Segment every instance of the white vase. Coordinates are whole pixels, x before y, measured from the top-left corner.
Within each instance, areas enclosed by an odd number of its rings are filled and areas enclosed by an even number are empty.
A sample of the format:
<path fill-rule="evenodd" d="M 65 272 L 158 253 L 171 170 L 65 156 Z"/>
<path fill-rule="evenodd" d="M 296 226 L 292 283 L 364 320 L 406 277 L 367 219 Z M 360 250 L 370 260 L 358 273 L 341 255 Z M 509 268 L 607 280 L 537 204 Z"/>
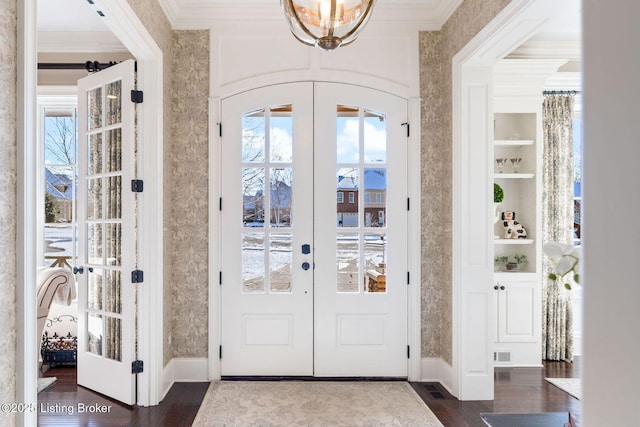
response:
<path fill-rule="evenodd" d="M 494 226 L 500 219 L 500 203 L 495 203 L 494 201 Z M 499 236 L 494 234 L 494 239 L 498 239 L 500 238 Z"/>

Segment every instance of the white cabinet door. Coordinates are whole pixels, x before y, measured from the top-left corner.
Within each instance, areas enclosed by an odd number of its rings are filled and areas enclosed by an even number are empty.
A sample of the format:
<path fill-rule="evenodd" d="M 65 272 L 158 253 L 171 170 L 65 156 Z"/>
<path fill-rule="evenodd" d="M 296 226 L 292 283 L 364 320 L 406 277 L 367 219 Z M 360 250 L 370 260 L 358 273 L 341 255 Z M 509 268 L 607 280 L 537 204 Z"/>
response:
<path fill-rule="evenodd" d="M 497 281 L 498 290 L 497 288 L 498 301 L 497 305 L 498 317 L 497 342 L 535 342 L 539 341 L 541 325 L 541 316 L 540 309 L 541 305 L 540 296 L 540 286 L 537 282 Z"/>

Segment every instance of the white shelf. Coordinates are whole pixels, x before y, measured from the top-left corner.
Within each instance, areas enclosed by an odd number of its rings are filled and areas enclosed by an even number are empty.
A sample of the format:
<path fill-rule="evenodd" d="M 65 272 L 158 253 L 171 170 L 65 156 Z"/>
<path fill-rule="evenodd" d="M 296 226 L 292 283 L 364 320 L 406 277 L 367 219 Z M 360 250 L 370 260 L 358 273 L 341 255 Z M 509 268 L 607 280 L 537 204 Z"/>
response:
<path fill-rule="evenodd" d="M 494 244 L 511 245 L 527 245 L 532 244 L 536 241 L 533 239 L 494 239 Z"/>
<path fill-rule="evenodd" d="M 494 140 L 494 145 L 497 146 L 528 146 L 533 145 L 535 141 L 533 140 Z"/>
<path fill-rule="evenodd" d="M 529 179 L 534 178 L 535 174 L 533 173 L 494 173 L 494 179 Z"/>

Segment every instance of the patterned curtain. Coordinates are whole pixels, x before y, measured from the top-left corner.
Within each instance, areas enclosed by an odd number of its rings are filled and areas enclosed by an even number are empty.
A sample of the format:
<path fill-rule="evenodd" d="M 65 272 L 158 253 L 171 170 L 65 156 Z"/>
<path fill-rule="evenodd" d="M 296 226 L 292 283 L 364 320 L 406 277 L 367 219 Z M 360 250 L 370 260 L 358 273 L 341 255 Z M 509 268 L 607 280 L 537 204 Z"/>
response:
<path fill-rule="evenodd" d="M 573 244 L 574 203 L 573 198 L 573 134 L 572 129 L 574 96 L 562 94 L 545 95 L 543 106 L 543 165 L 542 228 L 543 243 L 553 241 L 568 244 Z M 546 360 L 573 360 L 572 312 L 571 293 L 565 289 L 562 283 L 551 281 L 548 277 L 550 267 L 548 259 L 543 257 L 543 314 L 542 337 L 542 358 Z"/>

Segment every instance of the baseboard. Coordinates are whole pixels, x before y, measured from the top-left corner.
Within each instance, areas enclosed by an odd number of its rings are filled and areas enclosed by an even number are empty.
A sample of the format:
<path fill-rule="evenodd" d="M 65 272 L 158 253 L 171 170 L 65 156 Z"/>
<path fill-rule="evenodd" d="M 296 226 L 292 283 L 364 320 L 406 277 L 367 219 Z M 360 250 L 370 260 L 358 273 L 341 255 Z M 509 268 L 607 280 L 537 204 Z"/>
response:
<path fill-rule="evenodd" d="M 451 393 L 452 387 L 453 372 L 451 366 L 441 358 L 422 358 L 421 363 L 421 374 L 422 382 L 438 382 Z"/>
<path fill-rule="evenodd" d="M 208 358 L 172 358 L 164 368 L 163 373 L 163 399 L 175 382 L 208 382 Z"/>

